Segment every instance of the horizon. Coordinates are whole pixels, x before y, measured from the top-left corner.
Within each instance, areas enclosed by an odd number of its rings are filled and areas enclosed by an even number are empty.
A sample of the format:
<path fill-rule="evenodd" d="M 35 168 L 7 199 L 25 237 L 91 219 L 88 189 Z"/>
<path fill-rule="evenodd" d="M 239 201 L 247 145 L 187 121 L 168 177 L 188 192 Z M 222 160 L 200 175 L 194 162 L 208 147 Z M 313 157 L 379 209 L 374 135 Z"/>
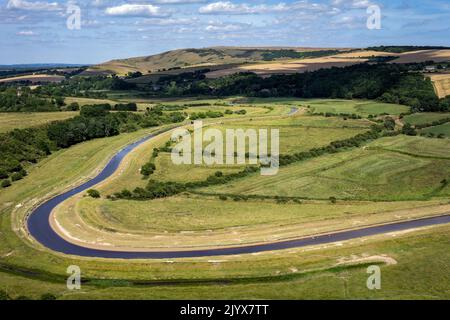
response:
<path fill-rule="evenodd" d="M 0 53 L 0 65 L 48 63 L 73 64 L 96 64 L 112 60 L 153 55 L 172 50 L 188 48 L 202 48 L 222 46 L 230 47 L 265 47 L 358 48 L 381 45 L 408 45 L 449 46 L 448 35 L 450 27 L 442 22 L 450 20 L 450 4 L 443 0 L 435 0 L 425 3 L 415 0 L 408 1 L 332 0 L 293 1 L 261 0 L 256 1 L 174 0 L 114 0 L 70 1 L 0 0 L 0 13 L 3 36 L 0 42 L 3 49 Z M 368 29 L 366 23 L 370 15 L 367 10 L 372 6 L 379 6 L 381 23 L 380 29 Z M 73 18 L 79 8 L 79 29 Z"/>

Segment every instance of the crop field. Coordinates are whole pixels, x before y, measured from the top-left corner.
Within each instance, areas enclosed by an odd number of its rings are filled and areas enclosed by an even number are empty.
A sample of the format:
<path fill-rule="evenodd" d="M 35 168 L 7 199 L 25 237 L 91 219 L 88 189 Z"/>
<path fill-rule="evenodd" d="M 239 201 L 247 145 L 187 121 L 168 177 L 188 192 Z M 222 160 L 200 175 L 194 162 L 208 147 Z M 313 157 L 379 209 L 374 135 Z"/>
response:
<path fill-rule="evenodd" d="M 38 74 L 34 74 L 32 75 L 26 75 L 3 78 L 0 79 L 0 83 L 14 82 L 19 81 L 29 81 L 33 83 L 46 82 L 60 82 L 66 78 L 64 76 L 56 75 Z"/>
<path fill-rule="evenodd" d="M 0 113 L 0 133 L 9 131 L 17 128 L 18 129 L 30 127 L 39 125 L 53 121 L 66 119 L 71 118 L 79 114 L 76 112 L 38 112 L 34 113 L 12 112 L 10 113 Z"/>
<path fill-rule="evenodd" d="M 432 81 L 436 91 L 437 95 L 441 98 L 443 98 L 450 95 L 450 73 L 443 73 L 441 74 L 434 74 L 430 75 L 430 77 Z"/>
<path fill-rule="evenodd" d="M 141 250 L 186 250 L 271 242 L 344 229 L 437 215 L 450 211 L 450 188 L 441 181 L 450 176 L 450 140 L 400 135 L 378 139 L 358 147 L 320 156 L 281 167 L 277 175 L 264 177 L 257 172 L 224 184 L 188 190 L 172 197 L 150 200 L 108 200 L 106 196 L 126 188 L 144 187 L 148 182 L 140 173 L 140 167 L 150 159 L 153 148 L 161 147 L 170 139 L 171 130 L 144 143 L 125 157 L 116 173 L 95 187 L 102 195 L 97 200 L 80 193 L 60 204 L 50 217 L 53 229 L 69 241 L 94 248 Z M 399 232 L 332 244 L 251 254 L 214 257 L 132 261 L 75 257 L 51 252 L 29 238 L 24 225 L 25 216 L 40 199 L 50 197 L 68 186 L 84 181 L 99 172 L 111 155 L 130 142 L 161 128 L 157 127 L 89 141 L 56 152 L 29 169 L 29 175 L 0 192 L 0 289 L 6 289 L 13 298 L 23 295 L 38 299 L 43 293 L 53 293 L 58 299 L 135 298 L 171 299 L 184 297 L 197 298 L 295 298 L 448 298 L 448 291 L 442 290 L 449 279 L 445 267 L 450 261 L 447 245 L 449 226 L 426 228 L 412 232 Z M 380 113 L 400 114 L 406 107 L 364 101 L 280 99 L 251 99 L 234 97 L 226 99 L 209 99 L 210 106 L 191 106 L 181 111 L 186 113 L 246 109 L 246 114 L 203 120 L 207 126 L 221 130 L 263 128 L 280 130 L 280 152 L 289 154 L 327 145 L 333 141 L 349 138 L 369 130 L 374 123 L 368 119 L 350 119 L 312 115 L 307 109 L 333 110 L 337 113 L 357 113 L 363 116 Z M 149 178 L 161 182 L 173 181 L 181 183 L 204 180 L 217 171 L 227 174 L 243 170 L 244 166 L 174 165 L 168 152 L 160 152 L 155 161 L 156 170 Z M 384 290 L 373 292 L 365 287 L 367 264 L 376 264 L 382 267 Z M 65 286 L 66 267 L 75 264 L 83 271 L 82 291 L 68 291 Z M 152 102 L 183 106 L 200 101 L 184 99 L 178 101 Z M 421 279 L 404 275 L 412 262 Z M 137 286 L 137 282 L 151 284 L 151 288 Z M 433 267 L 433 275 L 423 272 Z M 426 286 L 423 282 L 423 276 L 429 278 Z M 190 122 L 186 121 L 183 126 L 191 128 Z M 150 105 L 150 101 L 139 101 L 144 105 Z M 299 108 L 296 113 L 291 113 L 293 107 Z"/>
<path fill-rule="evenodd" d="M 253 72 L 262 76 L 269 76 L 273 74 L 289 74 L 315 71 L 320 69 L 336 67 L 344 67 L 365 62 L 371 57 L 377 57 L 386 56 L 399 57 L 389 63 L 407 63 L 431 61 L 442 62 L 450 60 L 450 50 L 422 50 L 418 51 L 399 53 L 392 53 L 368 51 L 357 51 L 346 53 L 341 53 L 323 57 L 304 59 L 290 59 L 286 61 L 264 62 L 243 64 L 209 72 L 205 75 L 210 78 L 216 78 L 240 72 Z"/>

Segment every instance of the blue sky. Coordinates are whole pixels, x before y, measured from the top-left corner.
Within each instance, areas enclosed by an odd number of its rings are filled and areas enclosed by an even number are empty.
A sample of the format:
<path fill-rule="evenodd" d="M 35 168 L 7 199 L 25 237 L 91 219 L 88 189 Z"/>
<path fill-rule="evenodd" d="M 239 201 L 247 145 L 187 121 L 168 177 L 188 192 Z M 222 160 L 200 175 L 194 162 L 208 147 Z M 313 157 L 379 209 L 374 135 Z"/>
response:
<path fill-rule="evenodd" d="M 296 46 L 319 47 L 361 47 L 384 44 L 431 45 L 450 45 L 450 0 L 409 1 L 405 0 L 243 0 L 22 0 L 0 0 L 0 64 L 29 63 L 97 63 L 113 59 L 153 54 L 173 49 L 226 45 L 231 46 Z M 381 10 L 381 29 L 369 30 L 366 25 L 368 17 L 367 8 L 376 4 Z M 80 7 L 81 28 L 70 30 L 66 24 L 68 17 L 67 8 L 74 5 Z"/>

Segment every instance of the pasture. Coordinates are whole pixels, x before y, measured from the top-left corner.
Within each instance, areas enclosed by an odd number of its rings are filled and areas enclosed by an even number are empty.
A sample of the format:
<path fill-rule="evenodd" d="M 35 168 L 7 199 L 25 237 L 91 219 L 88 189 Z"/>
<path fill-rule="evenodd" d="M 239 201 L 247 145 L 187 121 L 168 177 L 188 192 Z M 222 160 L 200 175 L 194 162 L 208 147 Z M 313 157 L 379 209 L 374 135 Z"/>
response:
<path fill-rule="evenodd" d="M 341 114 L 339 113 L 356 114 L 365 117 L 372 115 L 376 116 L 377 115 L 387 114 L 392 115 L 398 115 L 409 111 L 409 107 L 401 105 L 382 103 L 373 101 L 355 100 L 338 100 L 330 99 L 328 100 L 319 99 L 306 102 L 312 113 L 322 113 Z"/>
<path fill-rule="evenodd" d="M 409 123 L 412 125 L 417 125 L 430 124 L 435 121 L 439 121 L 438 120 L 450 118 L 450 113 L 434 113 L 430 112 L 428 113 L 416 113 L 404 116 L 402 119 L 403 124 L 404 123 Z"/>
<path fill-rule="evenodd" d="M 331 197 L 346 200 L 370 200 L 374 201 L 401 200 L 427 200 L 434 196 L 445 197 L 449 195 L 449 189 L 442 189 L 441 181 L 450 175 L 450 149 L 447 141 L 434 140 L 435 144 L 431 146 L 427 144 L 422 150 L 420 142 L 425 138 L 412 138 L 403 137 L 385 138 L 383 142 L 368 143 L 367 147 L 320 157 L 280 168 L 278 175 L 263 177 L 255 174 L 251 177 L 227 185 L 215 186 L 207 188 L 203 191 L 212 193 L 256 195 L 273 197 L 279 195 L 312 199 L 327 199 Z M 393 141 L 397 144 L 394 148 Z"/>
<path fill-rule="evenodd" d="M 63 120 L 74 117 L 80 113 L 68 111 L 66 112 L 41 112 L 27 113 L 23 112 L 5 113 L 0 113 L 0 133 L 9 131 L 15 129 L 21 129 L 36 126 L 50 122 L 59 120 Z"/>
<path fill-rule="evenodd" d="M 422 130 L 421 131 L 421 132 L 426 133 L 430 133 L 436 136 L 442 135 L 448 138 L 450 138 L 450 122 L 447 122 L 447 123 L 440 125 L 426 128 Z"/>

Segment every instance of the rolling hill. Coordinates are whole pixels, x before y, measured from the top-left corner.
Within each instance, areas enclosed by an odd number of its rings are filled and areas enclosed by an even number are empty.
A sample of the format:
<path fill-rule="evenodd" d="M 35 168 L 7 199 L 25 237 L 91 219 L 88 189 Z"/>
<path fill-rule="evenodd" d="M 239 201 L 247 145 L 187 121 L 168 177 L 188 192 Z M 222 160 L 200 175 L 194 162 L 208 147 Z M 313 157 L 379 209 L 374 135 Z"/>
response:
<path fill-rule="evenodd" d="M 212 48 L 190 49 L 182 49 L 169 51 L 154 55 L 124 59 L 112 60 L 92 67 L 87 70 L 87 73 L 115 73 L 121 75 L 131 72 L 139 71 L 145 74 L 182 68 L 234 64 L 241 64 L 255 62 L 320 57 L 351 50 L 347 48 L 309 48 L 287 47 L 210 47 Z"/>

